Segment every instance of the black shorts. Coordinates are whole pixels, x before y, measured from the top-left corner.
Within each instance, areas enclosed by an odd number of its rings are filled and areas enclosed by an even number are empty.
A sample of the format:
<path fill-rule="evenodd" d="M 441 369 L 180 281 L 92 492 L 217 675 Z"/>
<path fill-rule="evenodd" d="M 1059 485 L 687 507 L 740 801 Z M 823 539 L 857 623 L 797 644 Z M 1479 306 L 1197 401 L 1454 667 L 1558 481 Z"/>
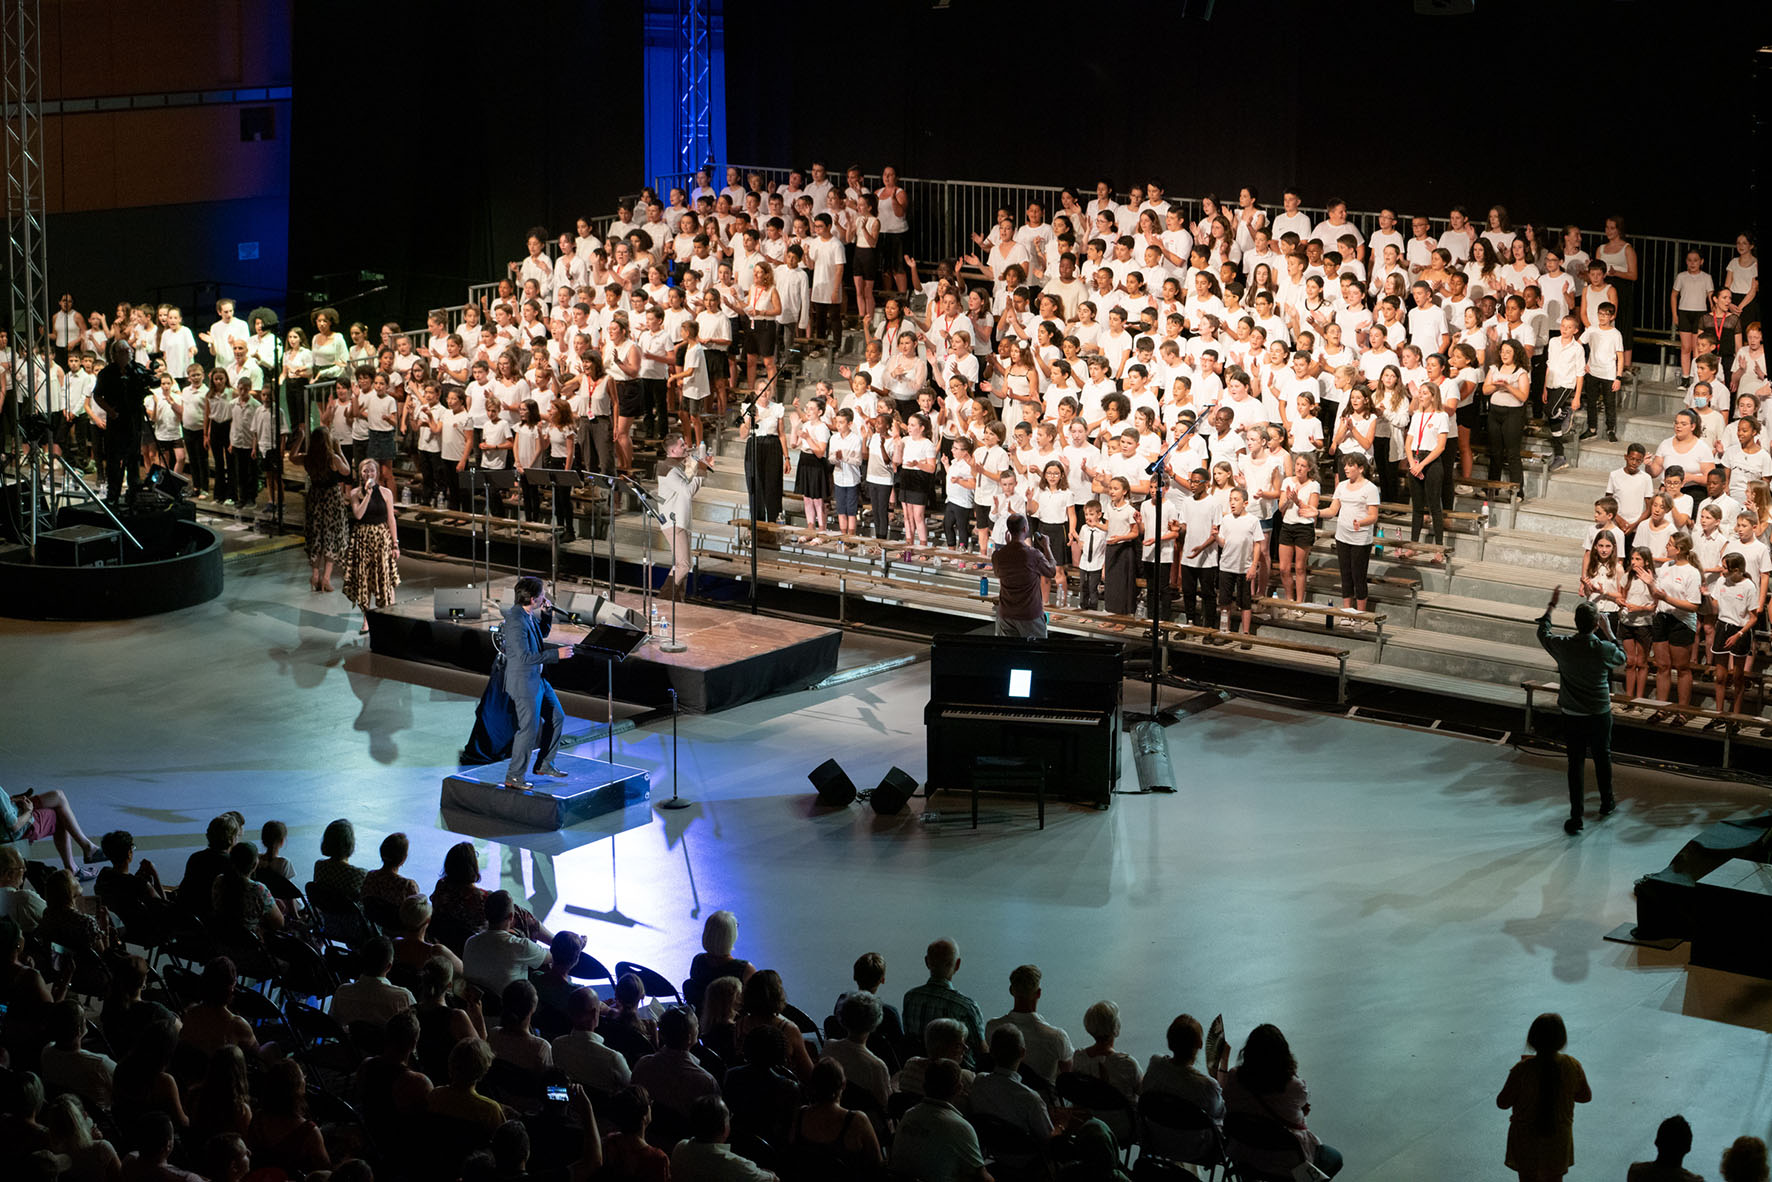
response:
<path fill-rule="evenodd" d="M 1309 522 L 1290 524 L 1282 522 L 1279 527 L 1279 543 L 1283 546 L 1289 546 L 1308 550 L 1314 545 L 1315 535 L 1315 525 Z"/>
<path fill-rule="evenodd" d="M 1469 430 L 1475 430 L 1480 429 L 1482 422 L 1482 411 L 1476 400 L 1472 399 L 1461 401 L 1456 413 L 1455 420 L 1458 427 Z"/>
<path fill-rule="evenodd" d="M 1651 646 L 1653 642 L 1653 630 L 1651 624 L 1620 624 L 1617 629 L 1619 638 L 1623 641 L 1628 641 L 1644 648 Z"/>
<path fill-rule="evenodd" d="M 753 319 L 747 343 L 747 354 L 773 358 L 776 351 L 778 323 L 772 320 L 757 320 Z"/>
<path fill-rule="evenodd" d="M 879 252 L 880 271 L 885 274 L 894 274 L 904 271 L 905 234 L 896 232 L 882 232 L 879 236 L 876 248 Z"/>
<path fill-rule="evenodd" d="M 975 504 L 972 509 L 974 528 L 983 531 L 990 531 L 995 526 L 988 504 Z"/>
<path fill-rule="evenodd" d="M 1665 643 L 1674 648 L 1690 647 L 1696 642 L 1696 631 L 1670 612 L 1659 612 L 1654 617 L 1652 624 L 1652 636 L 1655 644 Z"/>
<path fill-rule="evenodd" d="M 624 382 L 615 382 L 617 411 L 624 418 L 640 418 L 646 413 L 648 406 L 645 390 L 637 379 Z"/>
<path fill-rule="evenodd" d="M 1249 579 L 1246 573 L 1222 569 L 1218 569 L 1218 604 L 1221 609 L 1233 609 L 1247 610 L 1251 608 L 1251 595 Z"/>
<path fill-rule="evenodd" d="M 1719 661 L 1725 658 L 1746 658 L 1752 655 L 1753 648 L 1751 635 L 1740 625 L 1728 624 L 1718 621 L 1714 630 L 1711 645 L 1711 655 Z"/>
<path fill-rule="evenodd" d="M 1697 310 L 1689 311 L 1681 309 L 1677 311 L 1677 325 L 1679 333 L 1694 334 L 1702 331 L 1706 315 L 1705 310 Z"/>

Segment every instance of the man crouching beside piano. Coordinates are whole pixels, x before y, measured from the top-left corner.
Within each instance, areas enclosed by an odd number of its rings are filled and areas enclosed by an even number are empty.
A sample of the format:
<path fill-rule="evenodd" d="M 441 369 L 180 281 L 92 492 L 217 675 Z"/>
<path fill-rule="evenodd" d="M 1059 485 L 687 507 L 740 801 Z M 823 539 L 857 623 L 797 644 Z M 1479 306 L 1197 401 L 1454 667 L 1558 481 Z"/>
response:
<path fill-rule="evenodd" d="M 1006 541 L 993 552 L 991 562 L 999 587 L 995 616 L 995 635 L 1034 640 L 1047 639 L 1048 631 L 1043 591 L 1044 582 L 1056 573 L 1056 565 L 1045 534 L 1036 532 L 1032 546 L 1026 541 L 1030 523 L 1024 514 L 1009 515 L 1005 523 Z"/>

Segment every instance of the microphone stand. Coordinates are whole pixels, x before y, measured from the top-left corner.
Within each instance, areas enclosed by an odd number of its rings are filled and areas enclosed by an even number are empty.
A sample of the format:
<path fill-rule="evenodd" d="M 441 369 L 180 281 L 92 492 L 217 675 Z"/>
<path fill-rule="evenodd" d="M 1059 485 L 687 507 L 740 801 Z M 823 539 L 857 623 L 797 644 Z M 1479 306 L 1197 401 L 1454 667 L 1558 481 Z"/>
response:
<path fill-rule="evenodd" d="M 1198 416 L 1191 426 L 1172 440 L 1146 469 L 1146 473 L 1155 477 L 1153 496 L 1155 517 L 1152 573 L 1150 581 L 1148 606 L 1151 623 L 1151 655 L 1150 659 L 1151 701 L 1149 716 L 1151 721 L 1162 722 L 1158 699 L 1158 682 L 1161 649 L 1160 606 L 1164 597 L 1159 581 L 1162 566 L 1161 555 L 1163 543 L 1162 518 L 1163 504 L 1169 482 L 1168 461 L 1171 454 L 1198 431 L 1204 419 Z"/>
<path fill-rule="evenodd" d="M 672 727 L 671 740 L 672 766 L 672 797 L 667 801 L 661 802 L 658 807 L 669 810 L 676 810 L 689 807 L 692 802 L 681 798 L 678 794 L 678 693 L 673 687 L 666 690 L 670 694 Z"/>
<path fill-rule="evenodd" d="M 643 529 L 644 547 L 644 567 L 643 598 L 642 607 L 646 617 L 647 637 L 652 638 L 653 624 L 652 602 L 654 590 L 653 583 L 653 571 L 650 545 L 652 524 L 654 520 L 663 525 L 665 519 L 656 506 L 637 482 L 629 478 L 623 478 L 632 490 L 640 505 L 645 522 Z"/>

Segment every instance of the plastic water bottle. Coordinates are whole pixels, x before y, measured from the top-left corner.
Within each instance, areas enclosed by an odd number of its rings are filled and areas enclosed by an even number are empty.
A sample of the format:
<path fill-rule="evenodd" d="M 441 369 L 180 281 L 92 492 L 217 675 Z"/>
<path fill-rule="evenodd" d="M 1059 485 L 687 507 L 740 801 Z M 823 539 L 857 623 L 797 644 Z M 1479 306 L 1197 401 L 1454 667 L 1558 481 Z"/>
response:
<path fill-rule="evenodd" d="M 1490 516 L 1491 510 L 1489 501 L 1486 498 L 1482 503 L 1480 511 L 1480 526 L 1481 530 L 1486 531 L 1490 523 Z"/>
<path fill-rule="evenodd" d="M 410 484 L 402 488 L 402 494 L 401 503 L 404 505 L 411 505 L 413 500 Z"/>

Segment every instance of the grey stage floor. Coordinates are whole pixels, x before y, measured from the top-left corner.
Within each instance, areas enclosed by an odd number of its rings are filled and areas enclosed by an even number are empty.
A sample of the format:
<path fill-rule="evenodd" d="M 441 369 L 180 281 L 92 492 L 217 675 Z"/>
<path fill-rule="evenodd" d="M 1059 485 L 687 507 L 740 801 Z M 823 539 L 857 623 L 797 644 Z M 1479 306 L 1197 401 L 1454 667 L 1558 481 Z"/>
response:
<path fill-rule="evenodd" d="M 1572 841 L 1560 833 L 1561 765 L 1473 741 L 1235 702 L 1184 720 L 1170 734 L 1184 790 L 1173 796 L 1123 796 L 1108 814 L 1058 808 L 1036 833 L 1031 807 L 999 806 L 980 830 L 911 814 L 881 819 L 860 808 L 813 817 L 804 772 L 833 753 L 866 785 L 894 762 L 921 778 L 926 665 L 911 666 L 682 723 L 681 788 L 696 806 L 670 815 L 642 807 L 557 835 L 508 835 L 465 825 L 493 879 L 526 896 L 553 926 L 584 931 L 601 960 L 633 959 L 681 976 L 708 911 L 727 906 L 741 917 L 740 953 L 783 973 L 792 1001 L 824 1014 L 862 950 L 886 955 L 891 996 L 919 982 L 922 946 L 939 934 L 957 937 L 965 959 L 958 981 L 990 1015 L 1008 1009 L 1008 970 L 1029 960 L 1046 969 L 1043 1013 L 1081 1039 L 1083 1009 L 1103 997 L 1121 1005 L 1124 1049 L 1148 1057 L 1175 1013 L 1224 1014 L 1234 1041 L 1264 1020 L 1288 1032 L 1315 1098 L 1311 1124 L 1347 1154 L 1349 1179 L 1501 1178 L 1506 1119 L 1492 1101 L 1537 1012 L 1562 1011 L 1597 1098 L 1578 1113 L 1576 1178 L 1622 1178 L 1627 1161 L 1649 1156 L 1655 1122 L 1683 1110 L 1697 1131 L 1692 1167 L 1712 1177 L 1728 1139 L 1772 1127 L 1772 984 L 1686 969 L 1683 958 L 1602 941 L 1633 913 L 1632 879 L 1663 864 L 1698 825 L 1767 807 L 1762 789 L 1626 770 L 1619 815 Z M 213 812 L 236 806 L 253 828 L 274 816 L 290 823 L 292 860 L 305 869 L 334 815 L 355 819 L 362 863 L 394 828 L 411 835 L 410 873 L 427 884 L 455 840 L 437 810 L 439 780 L 471 725 L 475 679 L 369 657 L 340 596 L 310 595 L 299 551 L 230 558 L 222 598 L 172 617 L 119 625 L 0 624 L 6 684 L 0 720 L 0 780 L 67 790 L 92 833 L 122 825 L 174 876 Z M 617 759 L 655 769 L 655 796 L 670 792 L 668 724 L 618 735 Z M 892 642 L 845 638 L 846 667 L 912 650 Z M 460 571 L 408 563 L 407 595 Z"/>

